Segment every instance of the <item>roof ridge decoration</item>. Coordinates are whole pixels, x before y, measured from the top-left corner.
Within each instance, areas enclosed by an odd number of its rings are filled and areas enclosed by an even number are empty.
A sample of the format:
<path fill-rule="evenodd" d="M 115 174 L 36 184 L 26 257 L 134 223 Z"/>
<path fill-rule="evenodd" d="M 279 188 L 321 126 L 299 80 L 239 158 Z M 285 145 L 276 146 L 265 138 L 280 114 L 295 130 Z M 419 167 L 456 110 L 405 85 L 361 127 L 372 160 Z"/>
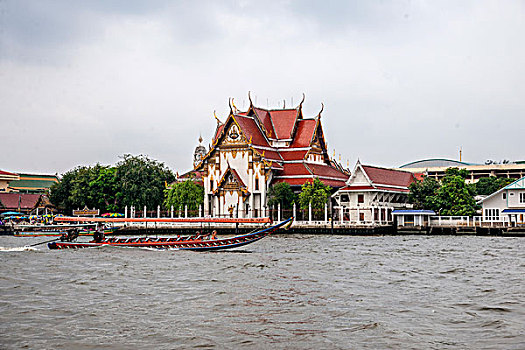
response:
<path fill-rule="evenodd" d="M 215 118 L 216 121 L 217 119 L 217 124 L 220 125 L 224 124 L 219 118 L 218 116 L 217 118 L 217 114 L 215 110 L 213 110 L 213 115 Z"/>
<path fill-rule="evenodd" d="M 296 107 L 297 112 L 296 116 L 292 130 L 290 134 L 291 139 L 294 140 L 297 131 L 298 125 L 298 121 L 305 119 L 303 118 L 302 109 L 302 105 L 305 100 L 305 94 L 303 91 L 303 97 L 297 108 Z"/>
<path fill-rule="evenodd" d="M 255 116 L 254 120 L 256 120 L 256 123 L 263 133 L 265 137 L 267 142 L 270 144 L 269 139 L 271 136 L 271 131 L 268 131 L 264 125 L 256 110 L 257 108 L 263 110 L 264 110 L 263 108 L 259 108 L 254 106 L 251 98 L 251 93 L 252 92 L 248 91 L 248 96 L 250 104 L 250 105 L 247 112 L 247 116 L 251 110 Z M 270 121 L 274 130 L 273 132 L 275 133 L 275 130 L 269 110 L 265 110 L 268 113 Z"/>
<path fill-rule="evenodd" d="M 321 110 L 318 112 L 317 117 L 319 119 L 321 118 L 321 114 L 324 110 L 324 104 L 325 103 L 321 102 Z"/>
<path fill-rule="evenodd" d="M 303 97 L 297 108 L 298 112 L 298 117 L 299 115 L 301 120 L 303 118 L 302 111 L 302 106 L 305 100 L 305 94 L 303 91 Z"/>
<path fill-rule="evenodd" d="M 231 104 L 232 104 L 235 110 L 235 113 L 238 113 L 239 111 L 239 109 L 235 106 L 234 102 L 234 98 L 231 99 Z"/>
<path fill-rule="evenodd" d="M 322 153 L 323 153 L 323 157 L 326 163 L 327 160 L 330 161 L 327 149 L 326 142 L 324 138 L 324 132 L 323 132 L 321 123 L 319 118 L 315 118 L 316 124 L 314 128 L 314 133 L 313 131 L 312 136 L 309 143 L 309 147 L 310 147 L 312 147 L 312 143 L 313 143 L 317 135 L 318 130 L 320 130 L 319 144 L 321 145 Z M 309 153 L 312 149 L 310 148 Z M 320 114 L 323 111 L 321 110 Z"/>

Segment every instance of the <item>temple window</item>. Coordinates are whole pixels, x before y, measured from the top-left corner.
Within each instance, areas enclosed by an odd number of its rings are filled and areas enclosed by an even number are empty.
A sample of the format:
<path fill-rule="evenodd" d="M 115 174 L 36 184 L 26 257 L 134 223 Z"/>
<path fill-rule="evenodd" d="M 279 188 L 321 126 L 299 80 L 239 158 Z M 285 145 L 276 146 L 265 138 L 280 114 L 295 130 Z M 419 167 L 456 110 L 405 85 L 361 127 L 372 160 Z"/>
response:
<path fill-rule="evenodd" d="M 364 203 L 364 194 L 358 194 L 358 203 Z"/>
<path fill-rule="evenodd" d="M 259 179 L 257 176 L 255 179 L 255 190 L 258 191 L 259 189 Z"/>

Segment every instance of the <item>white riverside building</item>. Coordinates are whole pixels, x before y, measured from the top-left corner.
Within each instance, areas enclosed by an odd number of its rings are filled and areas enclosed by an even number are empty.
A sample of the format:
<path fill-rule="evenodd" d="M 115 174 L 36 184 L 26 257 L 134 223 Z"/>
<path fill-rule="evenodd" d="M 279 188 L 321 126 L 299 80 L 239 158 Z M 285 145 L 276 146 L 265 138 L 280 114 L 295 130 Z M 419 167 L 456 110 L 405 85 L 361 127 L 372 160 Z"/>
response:
<path fill-rule="evenodd" d="M 477 203 L 482 204 L 482 218 L 484 222 L 499 223 L 508 223 L 512 225 L 525 225 L 525 177 L 523 177 L 493 193 Z"/>
<path fill-rule="evenodd" d="M 409 209 L 413 207 L 412 204 L 408 203 L 409 185 L 416 180 L 416 176 L 411 172 L 367 165 L 363 165 L 358 161 L 351 175 L 344 186 L 332 195 L 337 204 L 335 208 L 338 212 L 339 220 L 344 223 L 355 224 L 389 224 L 393 222 L 392 211 L 398 209 Z"/>

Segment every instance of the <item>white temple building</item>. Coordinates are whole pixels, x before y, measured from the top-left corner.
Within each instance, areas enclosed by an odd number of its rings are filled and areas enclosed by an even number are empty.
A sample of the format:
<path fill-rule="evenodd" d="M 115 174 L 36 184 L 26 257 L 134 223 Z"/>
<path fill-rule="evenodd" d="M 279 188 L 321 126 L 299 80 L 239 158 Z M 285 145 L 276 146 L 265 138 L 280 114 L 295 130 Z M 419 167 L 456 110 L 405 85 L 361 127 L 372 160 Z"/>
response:
<path fill-rule="evenodd" d="M 339 219 L 343 222 L 355 224 L 387 224 L 393 222 L 392 211 L 398 209 L 409 209 L 413 207 L 408 201 L 409 185 L 416 180 L 416 175 L 410 172 L 394 169 L 363 165 L 358 161 L 351 175 L 344 186 L 332 195 L 337 204 L 335 209 L 339 211 Z"/>

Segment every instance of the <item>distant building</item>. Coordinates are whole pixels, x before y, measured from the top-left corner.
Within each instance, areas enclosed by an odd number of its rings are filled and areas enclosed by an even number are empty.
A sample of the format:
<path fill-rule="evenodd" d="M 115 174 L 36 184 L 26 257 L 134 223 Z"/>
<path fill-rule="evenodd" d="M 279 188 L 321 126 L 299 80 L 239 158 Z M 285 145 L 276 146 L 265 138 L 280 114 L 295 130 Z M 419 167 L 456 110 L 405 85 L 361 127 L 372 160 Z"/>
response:
<path fill-rule="evenodd" d="M 525 164 L 518 162 L 506 164 L 494 164 L 484 165 L 474 164 L 445 159 L 428 159 L 409 163 L 401 166 L 399 169 L 412 172 L 413 173 L 422 173 L 437 180 L 443 179 L 446 169 L 453 167 L 465 169 L 470 173 L 466 180 L 467 183 L 472 183 L 477 182 L 480 178 L 492 176 L 518 179 L 525 176 Z"/>
<path fill-rule="evenodd" d="M 416 180 L 416 175 L 410 172 L 394 169 L 390 169 L 367 165 L 363 165 L 358 161 L 351 175 L 347 181 L 345 186 L 337 190 L 332 197 L 336 201 L 338 208 L 343 215 L 343 221 L 360 224 L 371 223 L 390 223 L 392 220 L 392 211 L 398 209 L 412 208 L 412 205 L 408 203 L 409 185 Z"/>
<path fill-rule="evenodd" d="M 39 193 L 46 193 L 54 183 L 58 183 L 59 181 L 58 176 L 54 175 L 29 174 L 25 173 L 18 173 L 19 179 L 13 180 L 9 182 L 9 191 L 17 192 L 38 194 Z"/>
<path fill-rule="evenodd" d="M 482 204 L 482 220 L 485 222 L 508 222 L 523 225 L 525 224 L 525 177 L 522 178 L 506 186 L 481 200 L 478 203 Z"/>
<path fill-rule="evenodd" d="M 26 214 L 42 214 L 54 211 L 54 206 L 50 203 L 48 198 L 46 195 L 38 194 L 18 193 L 12 192 L 10 193 L 0 193 L 0 212 L 14 211 Z"/>
<path fill-rule="evenodd" d="M 8 172 L 0 170 L 0 192 L 8 192 L 10 191 L 9 187 L 9 183 L 13 181 L 18 180 L 20 178 L 18 174 Z"/>
<path fill-rule="evenodd" d="M 218 120 L 211 147 L 195 167 L 196 171 L 201 171 L 205 190 L 204 211 L 205 215 L 225 216 L 230 215 L 257 217 L 267 215 L 267 193 L 271 185 L 282 182 L 289 183 L 297 192 L 305 182 L 318 178 L 326 185 L 336 188 L 343 187 L 349 175 L 329 158 L 324 134 L 321 122 L 321 110 L 316 117 L 304 118 L 302 111 L 302 102 L 295 108 L 265 109 L 254 106 L 250 98 L 250 105 L 247 111 L 242 112 L 230 104 L 230 112 L 224 124 Z"/>

